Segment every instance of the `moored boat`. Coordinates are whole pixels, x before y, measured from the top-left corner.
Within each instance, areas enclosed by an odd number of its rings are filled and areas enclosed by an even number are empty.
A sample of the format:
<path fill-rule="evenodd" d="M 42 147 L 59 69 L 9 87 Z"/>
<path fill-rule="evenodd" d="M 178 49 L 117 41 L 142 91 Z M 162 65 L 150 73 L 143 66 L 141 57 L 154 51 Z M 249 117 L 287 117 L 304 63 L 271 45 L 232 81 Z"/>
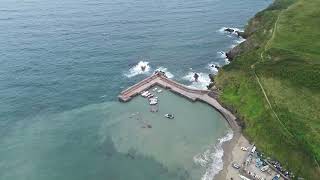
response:
<path fill-rule="evenodd" d="M 150 102 L 149 104 L 152 105 L 156 105 L 158 102 L 158 100 L 153 98 L 152 99 L 151 97 Z"/>
<path fill-rule="evenodd" d="M 164 116 L 170 119 L 173 119 L 174 117 L 174 115 L 172 114 L 165 114 Z"/>

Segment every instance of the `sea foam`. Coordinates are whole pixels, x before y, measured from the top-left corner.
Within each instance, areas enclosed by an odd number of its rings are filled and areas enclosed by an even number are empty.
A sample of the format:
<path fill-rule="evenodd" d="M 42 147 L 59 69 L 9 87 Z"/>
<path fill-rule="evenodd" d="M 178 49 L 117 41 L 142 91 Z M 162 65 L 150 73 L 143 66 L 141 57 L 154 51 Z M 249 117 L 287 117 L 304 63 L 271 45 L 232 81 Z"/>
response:
<path fill-rule="evenodd" d="M 167 77 L 169 78 L 173 78 L 175 76 L 170 72 L 169 72 L 167 68 L 161 66 L 159 67 L 154 71 L 160 71 L 164 72 Z"/>
<path fill-rule="evenodd" d="M 145 61 L 140 61 L 140 62 L 131 68 L 130 67 L 129 72 L 125 73 L 125 76 L 129 78 L 133 77 L 137 75 L 144 74 L 149 74 L 151 69 L 150 65 L 149 67 L 149 62 Z M 145 68 L 143 71 L 141 67 L 145 67 Z"/>
<path fill-rule="evenodd" d="M 201 178 L 201 180 L 212 180 L 216 174 L 217 175 L 223 168 L 223 159 L 222 159 L 224 152 L 222 146 L 224 142 L 230 141 L 233 137 L 233 132 L 229 131 L 226 135 L 219 139 L 217 144 L 201 153 L 196 155 L 193 159 L 195 164 L 200 165 L 200 166 L 206 168 L 205 172 Z"/>
<path fill-rule="evenodd" d="M 241 37 L 239 37 L 239 38 L 233 41 L 234 42 L 231 46 L 231 48 L 233 48 L 238 45 L 247 40 Z"/>
<path fill-rule="evenodd" d="M 218 32 L 223 33 L 230 34 L 238 36 L 238 33 L 237 35 L 236 31 L 243 32 L 243 29 L 228 27 L 223 27 L 219 29 Z M 231 33 L 226 31 L 224 30 L 228 28 L 233 30 L 235 31 Z"/>
<path fill-rule="evenodd" d="M 221 67 L 220 64 L 216 63 L 212 62 L 214 63 L 209 63 L 207 66 L 207 68 L 213 73 L 211 74 L 215 74 L 215 76 L 218 72 L 218 68 L 216 68 L 216 66 Z"/>
<path fill-rule="evenodd" d="M 225 52 L 224 51 L 221 51 L 217 52 L 219 58 L 223 59 L 225 64 L 229 64 L 230 62 L 227 57 Z"/>
<path fill-rule="evenodd" d="M 187 81 L 192 82 L 189 86 L 190 87 L 198 89 L 207 89 L 207 85 L 209 85 L 211 81 L 210 82 L 209 74 L 200 72 L 201 73 L 196 73 L 199 75 L 197 83 L 194 78 L 194 73 L 196 72 L 189 72 L 188 74 L 183 77 L 183 79 Z"/>

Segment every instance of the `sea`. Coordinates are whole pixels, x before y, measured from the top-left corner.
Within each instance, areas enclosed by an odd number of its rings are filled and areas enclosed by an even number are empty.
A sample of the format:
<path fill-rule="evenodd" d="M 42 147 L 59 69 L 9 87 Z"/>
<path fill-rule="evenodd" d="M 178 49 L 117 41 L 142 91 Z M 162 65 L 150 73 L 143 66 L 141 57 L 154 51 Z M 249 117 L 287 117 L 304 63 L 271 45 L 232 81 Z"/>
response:
<path fill-rule="evenodd" d="M 205 89 L 210 81 L 208 74 L 215 74 L 219 71 L 215 66 L 223 66 L 229 63 L 224 52 L 244 41 L 233 33 L 226 33 L 223 28 L 230 27 L 242 31 L 250 18 L 270 4 L 270 0 L 100 0 L 0 0 L 0 180 L 128 180 L 151 180 L 164 179 L 168 180 L 211 179 L 223 168 L 223 153 L 222 144 L 232 138 L 233 134 L 223 117 L 208 105 L 198 102 L 191 102 L 164 89 L 161 93 L 154 91 L 160 100 L 157 106 L 158 112 L 152 113 L 147 100 L 138 96 L 128 103 L 120 103 L 116 97 L 121 91 L 158 70 L 164 71 L 168 77 L 193 88 Z M 164 118 L 165 113 L 174 114 L 174 119 Z M 199 81 L 194 83 L 193 74 L 199 73 Z M 147 67 L 142 72 L 141 66 Z"/>

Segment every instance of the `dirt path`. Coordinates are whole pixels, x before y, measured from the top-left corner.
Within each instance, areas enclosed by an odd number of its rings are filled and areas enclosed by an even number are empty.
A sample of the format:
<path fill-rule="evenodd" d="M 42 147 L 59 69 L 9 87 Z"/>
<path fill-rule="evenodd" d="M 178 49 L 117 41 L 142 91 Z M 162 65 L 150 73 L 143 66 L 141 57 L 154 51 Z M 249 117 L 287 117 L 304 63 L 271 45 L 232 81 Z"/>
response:
<path fill-rule="evenodd" d="M 285 129 L 286 133 L 292 137 L 294 137 L 292 133 L 288 130 L 284 124 L 280 119 L 277 114 L 274 110 L 272 106 L 264 88 L 260 81 L 260 80 L 255 70 L 255 65 L 259 62 L 255 62 L 252 66 L 251 64 L 251 69 L 253 69 L 254 74 L 258 84 L 264 95 L 264 97 L 267 102 L 269 107 L 274 115 L 275 119 L 279 122 L 284 129 Z M 274 26 L 271 38 L 268 40 L 265 46 L 263 51 L 260 53 L 260 57 L 263 62 L 264 60 L 264 52 L 266 52 L 268 47 L 270 46 L 270 42 L 273 41 L 273 40 L 275 36 L 278 23 L 280 17 L 282 13 L 282 11 L 278 16 Z"/>

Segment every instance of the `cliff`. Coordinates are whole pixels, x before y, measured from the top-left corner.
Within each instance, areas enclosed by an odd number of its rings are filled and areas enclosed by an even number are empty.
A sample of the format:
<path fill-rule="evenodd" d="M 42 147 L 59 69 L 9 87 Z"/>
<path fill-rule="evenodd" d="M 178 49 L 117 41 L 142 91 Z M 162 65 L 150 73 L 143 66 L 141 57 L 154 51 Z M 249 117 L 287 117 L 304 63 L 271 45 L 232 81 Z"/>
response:
<path fill-rule="evenodd" d="M 227 53 L 232 62 L 221 69 L 215 79 L 217 88 L 221 89 L 220 101 L 228 107 L 231 107 L 244 122 L 243 130 L 244 134 L 269 156 L 277 159 L 287 168 L 293 171 L 298 176 L 308 179 L 318 179 L 320 175 L 320 99 L 320 11 L 320 0 L 276 0 L 271 6 L 255 15 L 249 22 L 243 35 L 247 40 Z"/>

